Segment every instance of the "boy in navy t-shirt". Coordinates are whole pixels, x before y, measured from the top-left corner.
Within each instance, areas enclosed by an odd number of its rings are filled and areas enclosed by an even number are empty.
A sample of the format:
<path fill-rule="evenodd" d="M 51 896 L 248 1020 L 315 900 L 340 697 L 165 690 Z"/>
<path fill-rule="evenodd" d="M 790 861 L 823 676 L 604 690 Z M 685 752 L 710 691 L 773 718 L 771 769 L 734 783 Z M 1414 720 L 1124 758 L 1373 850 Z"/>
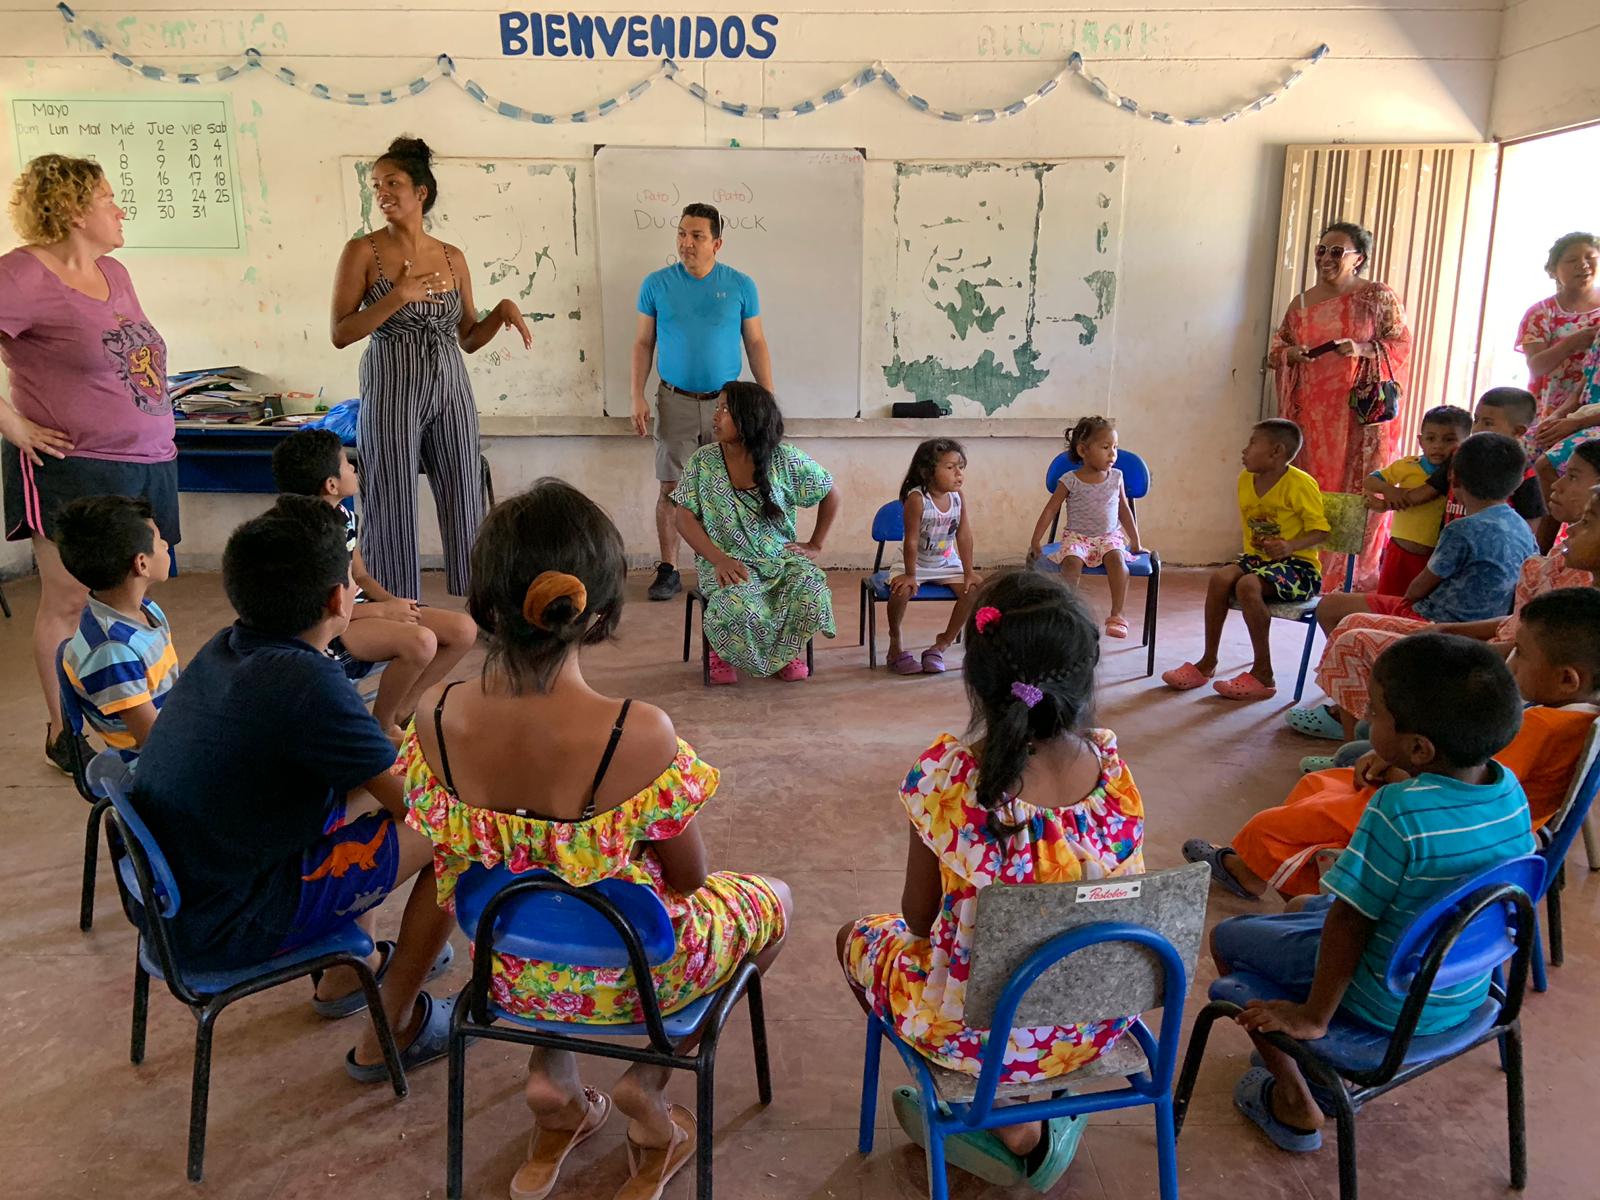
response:
<path fill-rule="evenodd" d="M 132 801 L 168 858 L 184 900 L 174 922 L 178 954 L 194 968 L 223 969 L 253 964 L 313 941 L 374 907 L 406 880 L 416 877 L 396 944 L 380 942 L 370 965 L 380 973 L 384 1006 L 409 1067 L 443 1056 L 451 1002 L 436 1002 L 420 988 L 446 943 L 451 918 L 434 901 L 430 842 L 403 824 L 404 802 L 393 747 L 325 648 L 348 623 L 353 596 L 345 522 L 334 508 L 310 497 L 284 496 L 273 509 L 235 529 L 225 548 L 222 581 L 239 619 L 202 646 L 171 691 L 141 757 Z M 344 1016 L 363 1008 L 354 972 L 338 968 L 319 980 L 317 1007 L 324 1015 Z M 362 1081 L 387 1079 L 375 1037 L 369 1028 L 347 1060 L 347 1071 Z M 347 818 L 346 800 L 362 789 L 379 807 Z"/>

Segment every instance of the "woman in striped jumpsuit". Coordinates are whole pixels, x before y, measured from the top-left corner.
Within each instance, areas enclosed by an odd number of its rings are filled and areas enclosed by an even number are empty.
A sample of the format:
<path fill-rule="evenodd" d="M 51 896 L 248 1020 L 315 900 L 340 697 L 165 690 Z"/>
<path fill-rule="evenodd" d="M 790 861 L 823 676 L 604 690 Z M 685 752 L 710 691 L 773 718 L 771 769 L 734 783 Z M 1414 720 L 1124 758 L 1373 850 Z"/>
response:
<path fill-rule="evenodd" d="M 420 599 L 420 572 L 417 527 L 417 478 L 420 466 L 428 475 L 439 516 L 449 592 L 463 596 L 468 586 L 470 550 L 483 514 L 476 408 L 462 353 L 474 353 L 507 326 L 516 329 L 527 348 L 532 337 L 516 304 L 506 298 L 480 319 L 473 304 L 470 275 L 462 251 L 424 233 L 422 220 L 437 200 L 438 188 L 431 167 L 432 153 L 421 139 L 400 137 L 373 166 L 372 189 L 387 228 L 351 240 L 341 256 L 333 294 L 332 341 L 339 349 L 370 337 L 361 361 L 358 448 L 361 462 L 362 556 L 375 579 L 397 597 Z"/>

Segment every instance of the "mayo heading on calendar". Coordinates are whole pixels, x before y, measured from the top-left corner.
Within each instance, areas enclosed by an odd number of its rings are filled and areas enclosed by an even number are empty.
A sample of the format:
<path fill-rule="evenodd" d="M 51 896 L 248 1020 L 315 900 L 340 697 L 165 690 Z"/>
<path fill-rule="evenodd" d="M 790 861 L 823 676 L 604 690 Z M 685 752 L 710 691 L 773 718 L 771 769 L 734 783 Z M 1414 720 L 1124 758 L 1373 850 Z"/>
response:
<path fill-rule="evenodd" d="M 633 15 L 610 18 L 573 13 L 508 11 L 498 14 L 502 54 L 506 56 L 706 59 L 711 57 L 768 59 L 776 49 L 777 16 L 769 14 L 715 18 L 707 16 Z"/>

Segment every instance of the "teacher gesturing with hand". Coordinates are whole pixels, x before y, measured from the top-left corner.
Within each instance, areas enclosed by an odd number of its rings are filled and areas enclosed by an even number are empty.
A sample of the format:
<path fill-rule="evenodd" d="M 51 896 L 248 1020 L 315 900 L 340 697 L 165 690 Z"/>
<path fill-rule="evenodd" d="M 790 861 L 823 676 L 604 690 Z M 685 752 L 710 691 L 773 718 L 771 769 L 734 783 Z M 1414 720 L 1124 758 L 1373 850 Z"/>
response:
<path fill-rule="evenodd" d="M 470 274 L 462 250 L 424 233 L 424 218 L 437 201 L 439 188 L 431 168 L 433 153 L 421 139 L 400 137 L 373 166 L 372 188 L 387 227 L 349 241 L 340 259 L 333 293 L 331 335 L 336 348 L 370 338 L 361 360 L 358 447 L 361 460 L 361 553 L 373 577 L 397 598 L 420 599 L 420 570 L 417 531 L 417 478 L 419 467 L 427 472 L 439 515 L 449 592 L 466 594 L 471 546 L 484 515 L 476 407 L 462 352 L 475 353 L 504 328 L 514 328 L 528 348 L 533 338 L 515 302 L 505 298 L 480 318 L 474 305 Z"/>
<path fill-rule="evenodd" d="M 633 423 L 640 438 L 650 434 L 650 411 L 644 388 L 659 346 L 655 428 L 655 461 L 659 492 L 656 502 L 656 520 L 661 558 L 647 594 L 651 600 L 667 600 L 682 589 L 676 564 L 680 541 L 672 496 L 687 460 L 698 447 L 717 441 L 712 421 L 725 384 L 738 378 L 745 355 L 757 383 L 770 394 L 773 390 L 770 354 L 762 328 L 756 283 L 748 276 L 716 260 L 722 244 L 722 219 L 715 206 L 694 202 L 683 209 L 677 232 L 678 263 L 647 275 L 640 287 L 636 338 L 632 356 L 631 382 Z"/>

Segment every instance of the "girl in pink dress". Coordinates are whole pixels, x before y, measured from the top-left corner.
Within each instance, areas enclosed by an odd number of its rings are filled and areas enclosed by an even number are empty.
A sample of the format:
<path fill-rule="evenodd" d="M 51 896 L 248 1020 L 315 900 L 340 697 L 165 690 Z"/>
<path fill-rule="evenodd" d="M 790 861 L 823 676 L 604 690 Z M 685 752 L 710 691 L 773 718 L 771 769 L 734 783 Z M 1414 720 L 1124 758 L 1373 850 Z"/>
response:
<path fill-rule="evenodd" d="M 1364 360 L 1376 359 L 1384 378 L 1393 377 L 1407 395 L 1411 338 L 1400 299 L 1387 285 L 1360 277 L 1371 254 L 1372 235 L 1357 224 L 1336 221 L 1324 230 L 1315 251 L 1317 282 L 1294 299 L 1272 339 L 1267 362 L 1274 369 L 1280 416 L 1297 422 L 1306 439 L 1297 465 L 1314 477 L 1323 492 L 1361 493 L 1364 479 L 1397 457 L 1402 431 L 1400 420 L 1362 426 L 1349 406 L 1349 394 Z M 1379 518 L 1357 566 L 1355 588 L 1370 591 L 1376 584 L 1381 550 L 1386 541 L 1386 518 Z M 1339 587 L 1343 571 L 1333 569 L 1335 556 L 1323 555 L 1324 591 Z"/>

